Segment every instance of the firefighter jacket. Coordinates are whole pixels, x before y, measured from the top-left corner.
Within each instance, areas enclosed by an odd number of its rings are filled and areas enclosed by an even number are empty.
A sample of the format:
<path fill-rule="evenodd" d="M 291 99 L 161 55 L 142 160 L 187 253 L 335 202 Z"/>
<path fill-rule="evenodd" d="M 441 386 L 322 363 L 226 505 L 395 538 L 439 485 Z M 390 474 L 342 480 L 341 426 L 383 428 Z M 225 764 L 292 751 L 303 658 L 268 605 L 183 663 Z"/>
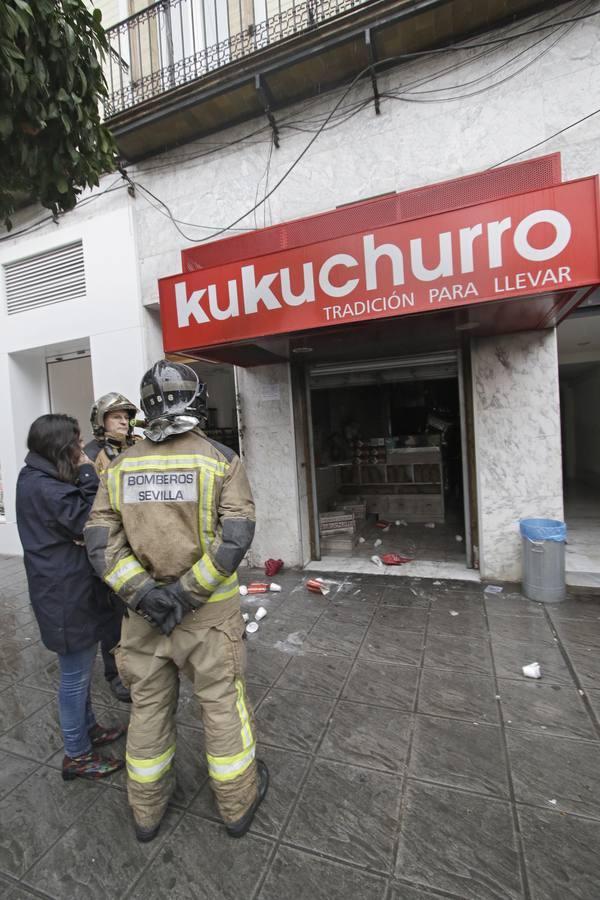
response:
<path fill-rule="evenodd" d="M 252 541 L 255 525 L 255 508 L 246 473 L 237 455 L 230 449 L 207 438 L 198 427 L 190 431 L 158 443 L 145 439 L 126 450 L 113 460 L 103 475 L 93 508 L 84 533 L 88 554 L 93 566 L 107 584 L 131 608 L 135 608 L 146 592 L 161 583 L 176 583 L 197 610 L 195 615 L 199 624 L 210 626 L 221 623 L 239 608 L 237 568 Z"/>

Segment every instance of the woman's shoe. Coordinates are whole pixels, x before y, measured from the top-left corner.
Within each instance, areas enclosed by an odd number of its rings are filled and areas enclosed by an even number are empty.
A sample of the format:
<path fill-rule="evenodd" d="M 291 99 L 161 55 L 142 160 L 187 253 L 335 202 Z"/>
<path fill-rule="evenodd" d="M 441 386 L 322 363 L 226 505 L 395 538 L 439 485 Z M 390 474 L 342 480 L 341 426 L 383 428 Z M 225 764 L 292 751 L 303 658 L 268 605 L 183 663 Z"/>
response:
<path fill-rule="evenodd" d="M 108 776 L 124 768 L 125 762 L 124 760 L 111 757 L 104 757 L 99 754 L 92 752 L 76 757 L 64 756 L 62 767 L 62 778 L 66 781 L 73 780 L 79 777 L 93 780 L 97 780 Z"/>
<path fill-rule="evenodd" d="M 119 725 L 111 727 L 104 727 L 96 723 L 88 732 L 92 743 L 92 747 L 99 747 L 113 742 L 117 740 L 125 734 L 127 730 L 125 726 Z"/>

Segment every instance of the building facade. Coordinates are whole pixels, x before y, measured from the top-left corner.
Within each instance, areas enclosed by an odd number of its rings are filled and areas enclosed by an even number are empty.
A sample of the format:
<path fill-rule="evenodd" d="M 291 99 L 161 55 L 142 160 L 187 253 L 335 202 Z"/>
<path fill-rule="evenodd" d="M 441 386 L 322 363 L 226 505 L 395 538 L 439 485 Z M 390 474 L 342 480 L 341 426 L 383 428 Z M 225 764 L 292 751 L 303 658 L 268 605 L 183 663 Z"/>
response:
<path fill-rule="evenodd" d="M 385 199 L 407 208 L 394 221 L 398 225 L 531 193 L 598 175 L 600 116 L 594 113 L 593 89 L 600 71 L 597 3 L 498 4 L 488 21 L 475 21 L 472 5 L 431 3 L 343 3 L 339 11 L 308 3 L 275 11 L 242 4 L 229 11 L 226 38 L 191 23 L 196 6 L 183 4 L 170 24 L 147 10 L 109 31 L 115 52 L 109 61 L 109 121 L 126 158 L 127 184 L 106 177 L 100 189 L 115 188 L 59 220 L 0 243 L 4 296 L 0 351 L 4 405 L 13 427 L 0 436 L 4 499 L 0 552 L 19 552 L 14 520 L 14 485 L 30 420 L 49 409 L 84 409 L 93 396 L 114 388 L 136 398 L 140 374 L 162 351 L 162 326 L 176 311 L 176 300 L 164 294 L 160 311 L 159 280 L 204 269 L 260 259 L 259 243 L 282 225 L 345 209 L 357 215 L 341 236 L 373 234 L 392 221 L 384 215 Z M 219 405 L 215 427 L 238 429 L 257 504 L 258 522 L 252 562 L 280 556 L 289 565 L 303 565 L 323 555 L 324 566 L 350 565 L 348 549 L 325 557 L 319 516 L 353 501 L 385 521 L 435 526 L 429 546 L 415 544 L 422 574 L 479 572 L 486 579 L 518 581 L 522 572 L 518 520 L 527 516 L 564 518 L 567 485 L 576 499 L 600 489 L 598 403 L 600 332 L 594 292 L 566 295 L 567 283 L 520 292 L 519 317 L 503 324 L 505 299 L 493 328 L 473 326 L 477 301 L 415 315 L 367 316 L 360 321 L 239 335 L 223 317 L 221 342 L 195 340 L 165 347 L 194 362 Z M 58 291 L 38 304 L 23 299 L 18 287 L 58 253 L 74 253 L 86 284 L 65 301 Z M 551 293 L 561 310 L 546 320 L 529 315 L 536 298 Z M 43 217 L 39 210 L 23 210 L 15 224 L 15 234 Z M 598 217 L 591 211 L 586 219 L 590 247 L 598 249 Z M 432 272 L 442 260 L 423 242 L 421 265 Z M 391 265 L 384 261 L 387 298 L 398 288 Z M 531 247 L 549 247 L 553 237 L 531 232 Z M 432 539 L 447 526 L 454 552 Z M 594 287 L 592 252 L 589 272 L 577 288 Z M 57 367 L 81 366 L 77 383 Z M 309 246 L 310 235 L 278 249 Z M 523 169 L 513 165 L 539 157 L 547 160 Z M 494 183 L 473 176 L 498 169 Z M 582 558 L 573 566 L 589 574 L 592 564 Z M 440 269 L 441 287 L 456 283 Z M 289 32 L 292 12 L 301 25 Z M 341 288 L 339 268 L 330 283 Z"/>

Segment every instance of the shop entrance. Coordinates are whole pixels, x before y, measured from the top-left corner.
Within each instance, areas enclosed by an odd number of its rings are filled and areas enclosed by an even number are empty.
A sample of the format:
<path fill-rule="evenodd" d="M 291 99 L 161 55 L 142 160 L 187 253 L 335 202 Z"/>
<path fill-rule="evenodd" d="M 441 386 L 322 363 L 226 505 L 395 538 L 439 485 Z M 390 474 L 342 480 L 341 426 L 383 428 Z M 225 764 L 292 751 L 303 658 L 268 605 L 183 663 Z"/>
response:
<path fill-rule="evenodd" d="M 560 325 L 558 331 L 560 399 L 561 407 L 561 427 L 565 518 L 568 531 L 566 554 L 567 583 L 573 586 L 600 588 L 600 301 L 591 299 Z"/>
<path fill-rule="evenodd" d="M 439 577 L 472 564 L 468 512 L 468 474 L 463 447 L 466 433 L 461 373 L 456 351 L 417 357 L 315 365 L 308 372 L 308 385 L 313 465 L 314 555 L 335 569 L 374 572 L 375 566 L 370 557 L 393 553 L 413 561 L 402 565 L 402 573 L 426 574 L 433 563 Z"/>

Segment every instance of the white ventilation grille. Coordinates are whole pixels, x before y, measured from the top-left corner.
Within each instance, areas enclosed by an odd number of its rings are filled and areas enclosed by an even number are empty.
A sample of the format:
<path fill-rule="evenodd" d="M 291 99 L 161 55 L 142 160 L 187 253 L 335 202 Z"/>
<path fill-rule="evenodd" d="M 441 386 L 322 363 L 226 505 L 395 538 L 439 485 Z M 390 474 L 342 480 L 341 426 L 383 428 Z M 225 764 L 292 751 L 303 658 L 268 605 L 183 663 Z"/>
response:
<path fill-rule="evenodd" d="M 4 265 L 8 314 L 13 315 L 29 310 L 83 297 L 86 291 L 83 251 L 82 241 L 77 241 L 64 246 Z"/>

